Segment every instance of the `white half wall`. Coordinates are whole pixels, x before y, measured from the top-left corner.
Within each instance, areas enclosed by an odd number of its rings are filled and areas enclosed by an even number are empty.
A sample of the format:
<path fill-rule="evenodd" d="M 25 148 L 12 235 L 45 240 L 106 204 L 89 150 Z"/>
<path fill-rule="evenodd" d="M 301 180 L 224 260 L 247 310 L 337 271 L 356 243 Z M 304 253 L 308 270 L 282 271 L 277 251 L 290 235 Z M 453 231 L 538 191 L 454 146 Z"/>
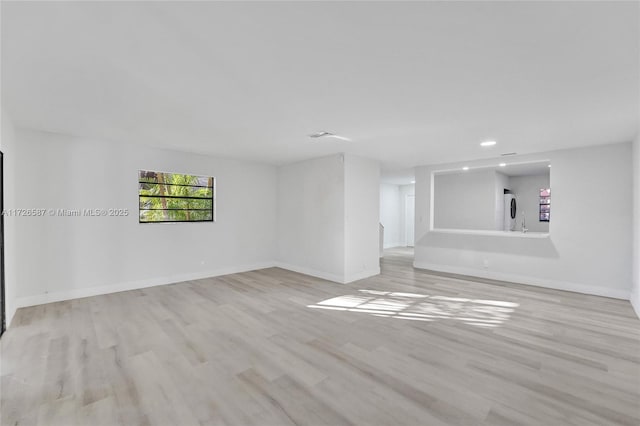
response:
<path fill-rule="evenodd" d="M 380 173 L 379 162 L 351 155 L 345 154 L 344 159 L 345 181 L 345 209 L 344 213 L 345 221 L 345 282 L 349 282 L 380 274 L 379 250 L 380 187 L 379 189 Z"/>
<path fill-rule="evenodd" d="M 433 171 L 460 168 L 463 163 L 416 167 L 416 234 L 415 267 L 492 278 L 619 298 L 628 299 L 631 292 L 632 274 L 632 231 L 632 184 L 631 143 L 622 143 L 570 150 L 564 150 L 520 156 L 510 161 L 551 161 L 553 166 L 551 175 L 552 201 L 552 215 L 549 238 L 511 238 L 500 235 L 447 234 L 430 231 L 432 217 L 431 194 L 433 185 L 431 175 Z M 476 167 L 495 165 L 495 158 L 463 164 Z M 594 208 L 594 199 L 607 209 Z"/>
<path fill-rule="evenodd" d="M 18 141 L 16 179 L 20 186 L 13 208 L 75 209 L 94 208 L 126 208 L 130 212 L 128 217 L 22 217 L 10 218 L 15 226 L 18 287 L 16 304 L 23 306 L 212 276 L 272 266 L 275 258 L 277 178 L 276 168 L 272 166 L 215 158 L 208 156 L 146 148 L 33 131 L 19 130 L 16 134 Z M 141 169 L 215 176 L 218 189 L 216 223 L 138 224 L 137 173 Z"/>
<path fill-rule="evenodd" d="M 16 159 L 17 142 L 14 127 L 10 117 L 2 110 L 1 123 L 0 149 L 3 153 L 4 179 L 4 209 L 16 208 L 16 171 L 18 167 Z M 8 328 L 18 307 L 17 300 L 18 279 L 16 249 L 16 217 L 5 216 L 4 220 L 5 236 L 5 302 L 6 324 Z"/>
<path fill-rule="evenodd" d="M 633 283 L 631 297 L 631 302 L 637 314 L 640 318 L 640 133 L 633 142 L 633 193 L 633 257 L 632 261 L 633 269 Z"/>
<path fill-rule="evenodd" d="M 380 222 L 384 227 L 384 248 L 396 247 L 401 245 L 404 238 L 401 238 L 400 217 L 400 205 L 401 201 L 400 194 L 400 185 L 382 183 L 380 186 Z"/>
<path fill-rule="evenodd" d="M 338 282 L 344 282 L 345 260 L 345 186 L 344 157 L 341 153 L 282 166 L 278 170 L 278 194 L 277 199 L 278 225 L 277 240 L 278 252 L 277 259 L 280 267 Z"/>

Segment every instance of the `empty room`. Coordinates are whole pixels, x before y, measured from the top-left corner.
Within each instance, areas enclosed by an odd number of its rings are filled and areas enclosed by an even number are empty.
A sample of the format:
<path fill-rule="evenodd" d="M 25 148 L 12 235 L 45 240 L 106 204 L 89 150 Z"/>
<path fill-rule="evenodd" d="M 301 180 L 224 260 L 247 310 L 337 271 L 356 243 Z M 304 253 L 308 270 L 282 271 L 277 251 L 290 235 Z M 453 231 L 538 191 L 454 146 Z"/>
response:
<path fill-rule="evenodd" d="M 226 1 L 1 1 L 0 272 L 0 424 L 80 426 L 293 425 L 433 426 L 518 425 L 640 425 L 640 1 L 387 1 Z"/>

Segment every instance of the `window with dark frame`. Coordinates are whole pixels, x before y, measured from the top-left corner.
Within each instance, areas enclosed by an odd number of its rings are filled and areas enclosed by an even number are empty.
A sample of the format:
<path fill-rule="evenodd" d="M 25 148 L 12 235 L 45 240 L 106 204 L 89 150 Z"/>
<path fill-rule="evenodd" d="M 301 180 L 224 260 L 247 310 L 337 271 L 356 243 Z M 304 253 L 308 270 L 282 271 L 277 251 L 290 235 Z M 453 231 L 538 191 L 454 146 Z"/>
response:
<path fill-rule="evenodd" d="M 215 178 L 211 177 L 184 174 L 139 170 L 139 223 L 197 222 L 215 222 Z"/>
<path fill-rule="evenodd" d="M 551 197 L 549 188 L 544 188 L 539 190 L 539 222 L 550 222 L 550 211 L 551 201 L 550 197 Z"/>

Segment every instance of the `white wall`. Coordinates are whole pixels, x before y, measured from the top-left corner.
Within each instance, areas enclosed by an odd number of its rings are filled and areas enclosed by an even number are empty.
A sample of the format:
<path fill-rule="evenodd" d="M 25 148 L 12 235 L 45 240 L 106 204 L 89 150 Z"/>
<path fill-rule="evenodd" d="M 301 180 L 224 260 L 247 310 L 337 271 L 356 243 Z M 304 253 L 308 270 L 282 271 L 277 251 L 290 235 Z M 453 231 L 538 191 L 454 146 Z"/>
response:
<path fill-rule="evenodd" d="M 16 242 L 17 238 L 16 229 L 16 224 L 17 218 L 8 216 L 4 217 L 5 235 L 5 301 L 6 323 L 8 329 L 17 308 L 17 297 L 18 280 L 16 260 Z M 9 117 L 2 110 L 1 121 L 0 149 L 4 155 L 4 208 L 9 209 L 18 207 L 15 202 L 16 192 L 16 173 L 17 167 L 16 158 L 17 142 L 13 125 Z"/>
<path fill-rule="evenodd" d="M 549 222 L 541 222 L 539 219 L 539 190 L 542 188 L 550 188 L 550 177 L 548 173 L 543 175 L 521 176 L 512 176 L 509 180 L 510 189 L 516 195 L 517 207 L 516 230 L 521 230 L 522 218 L 523 211 L 526 219 L 526 228 L 532 232 L 549 232 Z M 552 188 L 551 197 L 551 217 L 553 217 L 554 193 Z"/>
<path fill-rule="evenodd" d="M 343 283 L 378 273 L 379 168 L 376 162 L 349 156 L 337 155 L 277 168 L 272 166 L 86 139 L 28 130 L 18 130 L 13 138 L 9 121 L 3 118 L 2 148 L 7 153 L 5 176 L 21 186 L 14 198 L 7 184 L 7 208 L 70 209 L 101 208 L 126 208 L 131 214 L 127 217 L 7 217 L 7 274 L 9 315 L 17 307 L 163 284 L 279 265 Z M 138 224 L 137 173 L 139 169 L 189 173 L 215 176 L 217 185 L 216 223 Z M 12 159 L 18 163 L 12 169 Z"/>
<path fill-rule="evenodd" d="M 633 194 L 633 242 L 633 257 L 632 261 L 633 269 L 633 284 L 632 289 L 631 302 L 634 307 L 637 314 L 640 318 L 640 133 L 633 142 Z"/>
<path fill-rule="evenodd" d="M 415 184 L 410 184 L 406 185 L 401 185 L 400 188 L 400 243 L 401 246 L 407 246 L 408 243 L 406 233 L 407 228 L 408 230 L 408 225 L 406 222 L 407 215 L 406 208 L 406 200 L 408 196 L 415 196 Z"/>
<path fill-rule="evenodd" d="M 278 222 L 278 254 L 277 259 L 281 267 L 343 283 L 345 267 L 345 179 L 343 155 L 337 154 L 283 166 L 278 169 L 278 195 L 277 200 Z M 376 239 L 376 254 L 378 242 Z"/>
<path fill-rule="evenodd" d="M 380 274 L 379 257 L 379 244 L 380 190 L 379 186 L 380 176 L 379 162 L 347 154 L 344 157 L 345 183 L 345 227 L 345 282 L 349 282 L 375 275 Z"/>
<path fill-rule="evenodd" d="M 275 257 L 277 178 L 275 167 L 251 163 L 220 159 L 207 156 L 146 148 L 30 131 L 17 131 L 19 165 L 15 179 L 21 185 L 13 207 L 28 208 L 128 208 L 131 215 L 127 217 L 23 217 L 14 219 L 19 238 L 16 245 L 17 272 L 19 279 L 18 302 L 21 306 L 223 274 L 273 265 Z M 189 173 L 215 176 L 217 180 L 217 221 L 213 223 L 138 224 L 137 173 L 139 169 Z"/>
<path fill-rule="evenodd" d="M 7 257 L 8 288 L 10 314 L 17 307 L 182 281 L 278 265 L 342 282 L 378 273 L 379 168 L 377 163 L 351 156 L 336 155 L 278 168 L 272 166 L 86 139 L 28 130 L 18 130 L 13 141 L 10 125 L 5 125 L 2 134 L 2 147 L 7 153 L 5 175 L 20 186 L 14 197 L 7 191 L 7 208 L 67 209 L 108 208 L 129 209 L 128 217 L 8 217 L 7 243 L 14 245 Z M 189 173 L 215 176 L 217 185 L 216 223 L 138 224 L 137 173 L 139 169 Z"/>
<path fill-rule="evenodd" d="M 401 204 L 400 191 L 400 185 L 382 183 L 380 186 L 380 222 L 384 227 L 384 248 L 387 248 L 400 246 L 404 238 L 401 238 L 400 217 Z"/>
<path fill-rule="evenodd" d="M 434 224 L 435 228 L 494 230 L 496 226 L 496 198 L 495 194 L 496 180 L 496 174 L 494 170 L 481 170 L 457 173 L 439 174 L 434 177 L 434 201 L 435 209 Z"/>
<path fill-rule="evenodd" d="M 288 269 L 342 283 L 349 282 L 379 273 L 379 214 L 380 193 L 379 183 L 380 175 L 378 163 L 350 155 L 338 154 L 283 166 L 278 170 L 278 250 L 277 265 Z"/>
<path fill-rule="evenodd" d="M 416 168 L 416 236 L 415 267 L 479 276 L 628 299 L 632 281 L 631 246 L 632 207 L 631 196 L 632 169 L 630 160 L 631 144 L 625 143 L 518 156 L 517 161 L 551 161 L 553 165 L 551 184 L 553 199 L 552 216 L 549 238 L 528 238 L 516 236 L 453 234 L 430 232 L 431 212 L 431 171 L 461 167 L 461 163 Z M 478 167 L 492 165 L 497 160 L 481 160 L 468 165 Z M 604 211 L 592 208 L 594 196 L 600 205 L 609 207 Z"/>

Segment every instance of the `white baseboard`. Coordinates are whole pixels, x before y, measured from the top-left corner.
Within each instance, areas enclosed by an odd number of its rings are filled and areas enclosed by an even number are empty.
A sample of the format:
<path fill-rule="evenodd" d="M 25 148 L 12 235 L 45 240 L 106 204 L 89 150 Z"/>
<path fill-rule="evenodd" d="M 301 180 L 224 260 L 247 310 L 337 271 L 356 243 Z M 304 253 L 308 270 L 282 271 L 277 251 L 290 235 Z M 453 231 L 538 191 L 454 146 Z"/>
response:
<path fill-rule="evenodd" d="M 546 279 L 515 274 L 506 273 L 454 266 L 434 264 L 423 262 L 414 262 L 414 267 L 420 269 L 424 269 L 442 272 L 483 278 L 502 281 L 507 281 L 517 283 L 580 293 L 607 297 L 619 299 L 629 300 L 630 296 L 629 292 L 624 290 L 606 288 L 577 283 L 553 280 Z"/>
<path fill-rule="evenodd" d="M 150 279 L 126 282 L 109 285 L 75 289 L 26 297 L 17 298 L 10 308 L 12 312 L 7 311 L 7 325 L 11 321 L 17 308 L 100 295 L 145 288 L 219 276 L 268 268 L 277 267 L 343 284 L 374 276 L 380 273 L 380 268 L 364 271 L 344 277 L 308 268 L 275 261 L 223 268 L 195 273 L 175 275 L 167 277 L 159 277 Z M 489 279 L 512 282 L 586 294 L 629 300 L 640 318 L 640 293 L 630 294 L 624 290 L 610 289 L 569 282 L 560 281 L 468 268 L 433 264 L 422 262 L 414 262 L 414 268 L 485 278 Z"/>
<path fill-rule="evenodd" d="M 399 247 L 403 245 L 399 242 L 394 242 L 392 243 L 386 243 L 383 245 L 384 249 L 391 248 Z"/>
<path fill-rule="evenodd" d="M 181 274 L 164 277 L 159 277 L 142 280 L 124 282 L 108 285 L 74 289 L 25 297 L 17 298 L 11 308 L 12 312 L 7 312 L 7 323 L 9 324 L 15 313 L 16 309 L 25 307 L 107 294 L 140 289 L 189 281 L 274 267 L 278 267 L 342 284 L 380 274 L 380 269 L 365 271 L 351 275 L 348 279 L 324 272 L 279 262 L 269 261 L 248 265 L 244 265 L 186 274 Z"/>
<path fill-rule="evenodd" d="M 15 307 L 18 308 L 87 297 L 120 292 L 170 284 L 219 276 L 267 268 L 276 266 L 274 262 L 262 262 L 254 264 L 229 267 L 195 273 L 184 274 L 118 283 L 112 285 L 108 285 L 74 289 L 19 298 L 15 301 Z M 7 318 L 11 317 L 7 314 Z"/>
<path fill-rule="evenodd" d="M 309 268 L 277 261 L 274 266 L 291 271 L 315 277 L 342 284 L 344 284 L 344 278 L 340 276 L 330 273 Z"/>
<path fill-rule="evenodd" d="M 9 305 L 6 305 L 5 318 L 7 330 L 9 328 L 14 317 L 17 309 L 17 307 L 14 302 Z"/>
<path fill-rule="evenodd" d="M 374 276 L 380 274 L 380 269 L 379 267 L 377 268 L 363 271 L 353 274 L 350 275 L 345 278 L 344 283 L 349 283 Z"/>
<path fill-rule="evenodd" d="M 640 318 L 640 291 L 634 291 L 631 293 L 630 300 L 631 304 L 635 311 L 636 315 Z"/>
<path fill-rule="evenodd" d="M 280 262 L 276 262 L 276 266 L 288 270 L 323 279 L 341 284 L 345 284 L 380 274 L 380 267 L 359 272 L 348 276 L 341 276 L 296 265 Z"/>

